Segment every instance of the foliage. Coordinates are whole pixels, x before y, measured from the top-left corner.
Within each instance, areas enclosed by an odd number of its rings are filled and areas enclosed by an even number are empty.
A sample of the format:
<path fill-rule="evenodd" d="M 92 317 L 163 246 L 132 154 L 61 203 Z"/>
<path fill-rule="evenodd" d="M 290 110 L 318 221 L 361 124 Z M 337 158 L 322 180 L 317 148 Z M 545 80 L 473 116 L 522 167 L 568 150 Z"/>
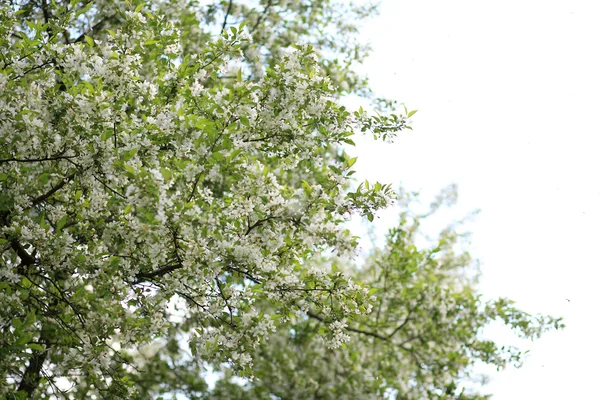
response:
<path fill-rule="evenodd" d="M 391 232 L 386 248 L 373 254 L 363 269 L 334 261 L 353 254 L 358 240 L 343 226 L 354 214 L 373 220 L 373 214 L 396 197 L 390 185 L 364 182 L 354 189 L 349 185 L 355 161 L 342 150 L 356 132 L 367 132 L 387 141 L 406 126 L 406 115 L 350 112 L 338 103 L 340 93 L 368 93 L 365 83 L 351 68 L 366 53 L 351 34 L 357 32 L 353 20 L 372 12 L 371 5 L 356 9 L 329 1 L 202 2 L 165 0 L 146 5 L 100 0 L 93 2 L 38 1 L 4 2 L 0 5 L 0 325 L 0 395 L 9 398 L 151 398 L 183 394 L 188 398 L 329 398 L 378 397 L 391 392 L 399 398 L 419 398 L 443 391 L 451 397 L 468 367 L 477 359 L 501 366 L 520 354 L 477 339 L 481 327 L 498 317 L 530 338 L 559 321 L 527 316 L 503 299 L 483 306 L 470 281 L 456 271 L 471 265 L 467 258 L 453 252 L 453 233 L 446 232 L 434 249 L 418 249 L 412 239 L 417 225 L 403 219 L 399 228 Z M 224 374 L 212 391 L 208 387 L 205 371 L 209 367 Z"/>

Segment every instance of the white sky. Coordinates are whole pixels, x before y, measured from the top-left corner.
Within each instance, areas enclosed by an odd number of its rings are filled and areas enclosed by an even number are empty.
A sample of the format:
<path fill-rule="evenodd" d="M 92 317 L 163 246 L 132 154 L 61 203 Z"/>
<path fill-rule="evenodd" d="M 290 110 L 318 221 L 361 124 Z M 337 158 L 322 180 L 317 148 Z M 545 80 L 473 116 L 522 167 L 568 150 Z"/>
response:
<path fill-rule="evenodd" d="M 418 109 L 413 125 L 414 131 L 403 133 L 394 145 L 374 144 L 368 140 L 357 142 L 359 178 L 399 184 L 430 196 L 451 182 L 459 183 L 459 205 L 456 217 L 476 207 L 483 211 L 470 229 L 474 232 L 472 253 L 483 262 L 482 290 L 487 297 L 508 296 L 529 313 L 545 313 L 564 317 L 567 329 L 524 344 L 532 351 L 524 367 L 493 374 L 493 381 L 485 389 L 497 399 L 600 399 L 595 381 L 600 372 L 599 321 L 598 260 L 600 216 L 600 159 L 597 155 L 600 129 L 600 3 L 589 1 L 425 1 L 382 0 L 381 15 L 366 26 L 363 36 L 371 41 L 375 49 L 364 67 L 377 94 L 404 102 L 409 109 Z M 394 223 L 394 211 L 387 211 L 378 222 L 383 227 Z"/>

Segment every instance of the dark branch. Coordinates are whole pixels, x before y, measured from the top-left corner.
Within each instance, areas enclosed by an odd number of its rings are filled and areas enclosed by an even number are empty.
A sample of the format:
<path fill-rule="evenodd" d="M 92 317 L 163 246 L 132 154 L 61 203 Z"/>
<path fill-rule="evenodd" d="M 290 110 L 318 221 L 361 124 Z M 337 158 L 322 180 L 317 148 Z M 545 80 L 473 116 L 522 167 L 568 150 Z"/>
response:
<path fill-rule="evenodd" d="M 90 36 L 92 32 L 102 27 L 106 22 L 106 21 L 107 20 L 103 19 L 90 28 L 90 30 L 82 34 L 78 37 L 75 39 L 74 43 L 82 42 L 85 38 L 85 36 Z"/>
<path fill-rule="evenodd" d="M 150 272 L 141 272 L 135 275 L 135 283 L 140 283 L 146 280 L 150 280 L 156 277 L 159 277 L 182 268 L 184 267 L 180 264 L 171 264 Z"/>
<path fill-rule="evenodd" d="M 246 143 L 253 142 L 258 142 L 267 140 L 277 136 L 279 134 L 271 134 L 273 135 L 268 135 L 266 136 L 253 139 L 247 139 L 242 142 Z"/>
<path fill-rule="evenodd" d="M 260 226 L 264 223 L 272 219 L 276 219 L 280 217 L 272 216 L 265 217 L 267 218 L 257 220 L 254 224 L 248 226 L 247 230 L 245 233 L 245 235 L 247 235 L 254 229 Z"/>
<path fill-rule="evenodd" d="M 227 20 L 232 9 L 233 4 L 233 0 L 229 0 L 228 6 L 225 15 L 224 20 L 222 24 L 221 34 L 222 33 L 226 30 L 225 29 L 227 24 Z"/>
<path fill-rule="evenodd" d="M 24 159 L 14 158 L 4 159 L 0 159 L 0 163 L 13 162 L 20 162 L 24 163 L 33 162 L 42 162 L 59 160 L 75 158 L 77 156 L 50 156 L 52 157 L 40 158 L 30 158 Z"/>
<path fill-rule="evenodd" d="M 262 21 L 266 16 L 269 10 L 272 5 L 272 0 L 269 0 L 262 13 L 258 18 L 256 22 L 252 28 L 250 30 L 251 35 L 258 27 Z"/>
<path fill-rule="evenodd" d="M 223 299 L 228 310 L 230 317 L 230 324 L 231 326 L 235 326 L 233 319 L 233 312 L 232 308 L 229 303 L 229 298 L 225 296 L 222 286 L 222 285 L 218 277 L 216 277 L 215 280 L 217 284 L 221 298 Z"/>
<path fill-rule="evenodd" d="M 197 178 L 195 180 L 190 194 L 187 201 L 188 203 L 191 202 L 196 192 L 197 186 L 202 176 L 200 173 Z"/>
<path fill-rule="evenodd" d="M 127 197 L 109 186 L 103 181 L 99 178 L 97 176 L 93 175 L 94 179 L 98 181 L 100 183 L 107 189 L 114 194 L 122 198 L 123 199 L 127 199 Z"/>
<path fill-rule="evenodd" d="M 59 183 L 55 186 L 48 192 L 42 195 L 37 197 L 32 200 L 32 205 L 35 206 L 45 201 L 49 198 L 55 193 L 63 187 L 65 186 L 65 184 L 72 180 L 73 180 L 77 173 L 73 173 L 67 177 L 62 179 L 60 183 Z"/>
<path fill-rule="evenodd" d="M 172 235 L 174 252 L 176 260 L 174 260 L 175 263 L 164 266 L 156 270 L 148 272 L 141 272 L 135 275 L 135 283 L 140 283 L 146 280 L 150 280 L 156 277 L 162 276 L 179 269 L 183 268 L 183 261 L 179 253 L 182 250 L 179 244 L 177 234 L 178 233 L 176 229 L 171 229 L 171 233 Z"/>
<path fill-rule="evenodd" d="M 43 371 L 42 368 L 48 354 L 48 349 L 49 341 L 44 332 L 44 328 L 42 325 L 39 341 L 40 344 L 44 345 L 46 349 L 42 351 L 34 350 L 22 377 L 18 387 L 17 392 L 23 392 L 27 394 L 26 398 L 31 398 L 34 392 L 38 386 L 41 380 Z"/>
<path fill-rule="evenodd" d="M 390 340 L 389 338 L 378 334 L 374 332 L 362 330 L 360 329 L 348 326 L 345 328 L 348 332 L 349 331 L 376 338 L 387 342 Z M 310 311 L 308 311 L 307 314 L 309 317 L 325 323 L 332 322 L 325 319 L 317 314 Z"/>
<path fill-rule="evenodd" d="M 50 38 L 53 36 L 53 31 L 50 26 L 49 22 L 52 17 L 48 9 L 48 7 L 47 0 L 42 0 L 41 2 L 41 6 L 44 18 L 45 24 L 48 25 L 46 30 Z"/>
<path fill-rule="evenodd" d="M 46 359 L 47 355 L 47 350 L 42 351 L 34 351 L 32 356 L 29 361 L 29 363 L 24 373 L 18 388 L 17 391 L 20 392 L 24 392 L 27 394 L 27 398 L 31 398 L 41 379 L 42 366 Z"/>
<path fill-rule="evenodd" d="M 228 270 L 233 271 L 243 276 L 254 283 L 259 284 L 263 283 L 260 279 L 255 277 L 251 275 L 249 271 L 245 271 L 235 268 L 230 265 L 225 267 Z"/>
<path fill-rule="evenodd" d="M 22 78 L 26 75 L 36 70 L 44 67 L 53 63 L 55 62 L 52 60 L 48 61 L 46 61 L 38 65 L 31 68 L 24 72 L 20 75 L 19 76 L 11 77 L 11 80 L 15 81 L 14 80 Z"/>
<path fill-rule="evenodd" d="M 37 262 L 36 261 L 35 257 L 27 252 L 21 244 L 17 239 L 12 239 L 10 243 L 13 250 L 14 250 L 21 260 L 21 265 L 26 266 L 33 265 Z"/>
<path fill-rule="evenodd" d="M 411 319 L 410 317 L 412 313 L 412 310 L 410 310 L 409 313 L 403 322 L 391 333 L 388 336 L 390 339 L 407 324 Z"/>

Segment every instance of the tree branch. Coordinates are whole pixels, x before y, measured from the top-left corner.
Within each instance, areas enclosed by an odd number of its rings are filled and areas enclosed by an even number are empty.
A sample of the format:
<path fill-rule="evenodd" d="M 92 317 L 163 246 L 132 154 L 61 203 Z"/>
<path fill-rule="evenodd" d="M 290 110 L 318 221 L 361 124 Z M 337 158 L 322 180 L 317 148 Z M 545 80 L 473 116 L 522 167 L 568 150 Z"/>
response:
<path fill-rule="evenodd" d="M 224 20 L 222 24 L 221 34 L 222 33 L 226 30 L 225 29 L 227 24 L 227 20 L 232 9 L 233 4 L 233 0 L 229 0 L 228 6 L 225 15 Z"/>
<path fill-rule="evenodd" d="M 31 398 L 41 379 L 42 366 L 46 359 L 48 353 L 48 349 L 41 351 L 34 350 L 32 356 L 29 360 L 29 364 L 25 370 L 17 390 L 19 392 L 24 392 L 27 394 L 27 398 Z M 47 346 L 47 342 L 42 334 L 40 338 L 43 344 Z"/>
<path fill-rule="evenodd" d="M 119 192 L 112 188 L 102 180 L 95 175 L 92 175 L 96 181 L 97 181 L 100 183 L 107 189 L 114 194 L 118 196 L 123 199 L 127 199 L 127 197 Z"/>
<path fill-rule="evenodd" d="M 72 180 L 73 180 L 76 175 L 76 172 L 62 179 L 60 183 L 59 183 L 55 186 L 48 192 L 44 194 L 33 199 L 32 200 L 32 206 L 35 206 L 45 201 L 49 198 L 55 193 L 63 187 L 65 186 L 65 184 Z"/>
<path fill-rule="evenodd" d="M 51 157 L 39 158 L 32 158 L 22 159 L 16 158 L 0 159 L 0 163 L 15 162 L 20 162 L 24 163 L 33 162 L 42 162 L 59 160 L 75 158 L 77 156 L 49 156 Z"/>
<path fill-rule="evenodd" d="M 180 264 L 171 264 L 150 272 L 141 272 L 135 275 L 136 279 L 134 283 L 140 283 L 146 280 L 149 280 L 155 277 L 159 277 L 182 268 L 184 267 Z"/>
<path fill-rule="evenodd" d="M 407 324 L 411 319 L 411 315 L 414 310 L 412 309 L 410 309 L 408 314 L 403 322 L 391 333 L 388 336 L 390 339 Z"/>
<path fill-rule="evenodd" d="M 376 338 L 386 342 L 390 341 L 390 339 L 389 338 L 378 334 L 374 332 L 364 330 L 348 326 L 345 328 L 348 332 L 349 331 Z M 317 314 L 310 311 L 309 312 L 308 310 L 307 315 L 308 316 L 319 321 L 326 323 L 330 322 Z"/>
<path fill-rule="evenodd" d="M 247 230 L 245 233 L 245 235 L 247 235 L 254 229 L 262 225 L 263 223 L 268 221 L 272 219 L 276 219 L 280 217 L 270 215 L 272 216 L 265 217 L 267 218 L 257 220 L 254 224 L 248 226 Z"/>
<path fill-rule="evenodd" d="M 233 319 L 233 312 L 232 308 L 229 304 L 229 298 L 225 296 L 222 286 L 222 285 L 218 277 L 216 277 L 215 280 L 217 284 L 217 286 L 219 290 L 220 295 L 224 301 L 229 313 L 230 317 L 230 323 L 233 328 L 235 325 Z"/>
<path fill-rule="evenodd" d="M 272 0 L 269 0 L 263 11 L 252 28 L 249 30 L 250 34 L 252 34 L 257 28 L 267 14 L 269 10 L 272 5 Z"/>
<path fill-rule="evenodd" d="M 41 380 L 43 371 L 42 370 L 43 365 L 48 355 L 48 349 L 50 341 L 45 332 L 45 325 L 42 321 L 41 326 L 39 340 L 38 342 L 44 345 L 45 349 L 41 351 L 37 350 L 32 350 L 32 354 L 29 360 L 29 362 L 21 378 L 17 391 L 26 393 L 26 398 L 31 398 L 38 386 Z"/>
<path fill-rule="evenodd" d="M 83 33 L 78 37 L 74 40 L 74 43 L 82 42 L 85 38 L 85 36 L 90 36 L 91 32 L 100 28 L 106 23 L 106 19 L 102 19 L 104 20 L 101 20 L 93 26 L 87 32 Z"/>
<path fill-rule="evenodd" d="M 10 242 L 12 248 L 17 254 L 21 260 L 21 265 L 27 266 L 32 265 L 36 263 L 36 261 L 35 257 L 27 252 L 18 240 L 18 239 L 14 238 Z"/>
<path fill-rule="evenodd" d="M 262 284 L 262 281 L 258 278 L 255 277 L 251 275 L 249 271 L 243 271 L 230 265 L 225 267 L 228 270 L 233 271 L 243 276 L 254 283 L 258 284 Z"/>

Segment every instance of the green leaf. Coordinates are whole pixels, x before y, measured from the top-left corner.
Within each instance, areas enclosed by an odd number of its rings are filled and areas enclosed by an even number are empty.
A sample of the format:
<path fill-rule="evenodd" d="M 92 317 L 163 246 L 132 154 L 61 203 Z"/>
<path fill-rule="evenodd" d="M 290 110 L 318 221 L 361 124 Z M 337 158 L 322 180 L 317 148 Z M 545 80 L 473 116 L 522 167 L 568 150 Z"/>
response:
<path fill-rule="evenodd" d="M 125 164 L 124 165 L 125 170 L 135 177 L 136 176 L 136 172 L 134 168 L 132 166 Z"/>
<path fill-rule="evenodd" d="M 12 319 L 12 326 L 18 331 L 20 331 L 22 326 L 23 326 L 23 322 L 19 319 L 15 317 L 15 318 Z"/>
<path fill-rule="evenodd" d="M 29 348 L 36 351 L 43 352 L 45 349 L 45 347 L 39 344 L 35 343 L 30 343 L 26 346 Z"/>
<path fill-rule="evenodd" d="M 57 231 L 60 232 L 65 225 L 67 221 L 67 215 L 64 215 L 63 217 L 59 219 L 56 225 L 57 227 Z"/>
<path fill-rule="evenodd" d="M 328 165 L 329 169 L 330 169 L 337 174 L 342 174 L 342 173 L 341 169 L 333 165 Z"/>
<path fill-rule="evenodd" d="M 136 148 L 135 148 L 128 151 L 123 155 L 123 159 L 124 161 L 128 161 L 132 159 L 137 153 L 138 149 Z"/>
<path fill-rule="evenodd" d="M 102 141 L 106 141 L 107 140 L 113 136 L 113 132 L 115 132 L 111 129 L 107 129 L 102 133 L 101 138 Z"/>
<path fill-rule="evenodd" d="M 28 344 L 33 337 L 33 334 L 29 332 L 23 332 L 21 336 L 15 342 L 16 345 L 24 345 Z"/>
<path fill-rule="evenodd" d="M 143 8 L 145 5 L 145 3 L 141 3 L 135 8 L 134 12 L 137 13 L 139 13 Z"/>
<path fill-rule="evenodd" d="M 417 112 L 419 110 L 413 110 L 409 112 L 408 111 L 407 118 L 409 118 Z"/>
<path fill-rule="evenodd" d="M 50 178 L 50 174 L 46 173 L 45 173 L 39 176 L 39 178 L 40 182 L 44 185 L 45 185 L 49 182 Z"/>
<path fill-rule="evenodd" d="M 85 40 L 89 46 L 90 47 L 94 47 L 95 43 L 93 39 L 93 38 L 90 37 L 86 35 L 84 36 Z"/>
<path fill-rule="evenodd" d="M 355 158 L 351 158 L 347 160 L 347 165 L 349 168 L 353 166 L 357 160 L 357 157 L 353 157 Z"/>
<path fill-rule="evenodd" d="M 164 180 L 166 181 L 170 181 L 172 179 L 173 175 L 172 171 L 169 170 L 165 168 L 161 168 L 160 170 Z"/>

